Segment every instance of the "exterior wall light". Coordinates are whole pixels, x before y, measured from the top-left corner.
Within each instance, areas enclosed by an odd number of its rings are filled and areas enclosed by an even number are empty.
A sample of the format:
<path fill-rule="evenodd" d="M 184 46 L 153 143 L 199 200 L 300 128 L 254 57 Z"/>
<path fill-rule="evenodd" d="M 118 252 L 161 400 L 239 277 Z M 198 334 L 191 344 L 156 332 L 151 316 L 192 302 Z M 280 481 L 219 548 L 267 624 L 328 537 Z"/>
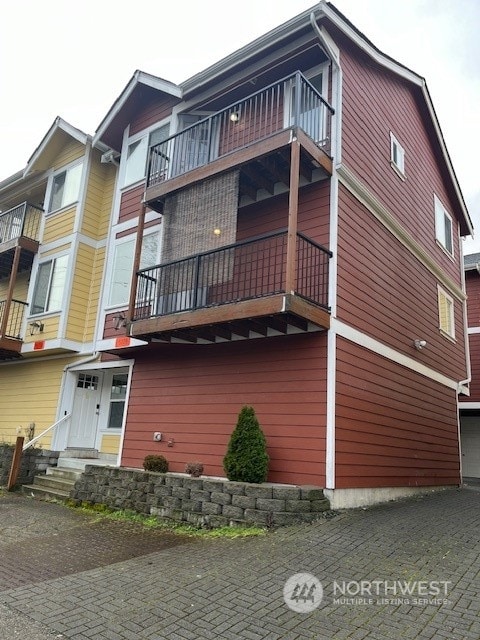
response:
<path fill-rule="evenodd" d="M 423 349 L 427 346 L 427 344 L 426 340 L 424 340 L 416 339 L 414 342 L 415 349 L 416 349 L 419 351 Z"/>
<path fill-rule="evenodd" d="M 220 228 L 216 228 L 213 230 L 213 234 L 218 237 L 219 236 L 221 235 L 221 230 Z"/>
<path fill-rule="evenodd" d="M 230 114 L 230 118 L 231 122 L 236 123 L 239 121 L 239 112 L 233 112 Z"/>
<path fill-rule="evenodd" d="M 30 330 L 30 335 L 33 336 L 34 334 L 43 332 L 44 328 L 44 323 L 40 321 L 34 321 L 29 324 Z"/>
<path fill-rule="evenodd" d="M 113 316 L 113 320 L 114 330 L 118 330 L 126 326 L 126 318 L 124 313 L 123 312 Z"/>

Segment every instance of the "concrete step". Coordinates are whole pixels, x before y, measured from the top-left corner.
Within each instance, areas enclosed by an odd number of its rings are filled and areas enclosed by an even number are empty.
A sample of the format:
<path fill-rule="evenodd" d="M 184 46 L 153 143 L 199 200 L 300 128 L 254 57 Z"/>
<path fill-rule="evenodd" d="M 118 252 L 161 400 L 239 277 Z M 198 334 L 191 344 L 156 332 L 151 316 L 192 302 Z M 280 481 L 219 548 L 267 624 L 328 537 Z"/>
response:
<path fill-rule="evenodd" d="M 65 450 L 60 452 L 59 457 L 60 459 L 67 458 L 87 458 L 96 459 L 99 457 L 99 453 L 97 449 L 81 448 L 68 448 Z"/>
<path fill-rule="evenodd" d="M 64 491 L 68 493 L 73 487 L 76 481 L 62 477 L 57 477 L 54 475 L 48 474 L 50 475 L 39 475 L 35 476 L 33 486 L 42 488 L 46 488 Z"/>
<path fill-rule="evenodd" d="M 34 484 L 34 485 L 22 485 L 22 491 L 25 495 L 40 499 L 47 500 L 67 500 L 69 497 L 69 492 L 58 489 L 49 488 Z"/>
<path fill-rule="evenodd" d="M 88 458 L 59 458 L 58 463 L 59 467 L 63 469 L 72 469 L 77 470 L 84 471 L 86 465 L 107 466 L 116 466 L 116 456 L 114 456 L 115 460 L 113 461 L 109 459 L 100 458 L 96 459 Z"/>
<path fill-rule="evenodd" d="M 81 469 L 66 468 L 58 467 L 48 467 L 46 470 L 46 476 L 53 476 L 57 478 L 64 478 L 68 480 L 76 481 L 80 477 L 82 473 Z"/>

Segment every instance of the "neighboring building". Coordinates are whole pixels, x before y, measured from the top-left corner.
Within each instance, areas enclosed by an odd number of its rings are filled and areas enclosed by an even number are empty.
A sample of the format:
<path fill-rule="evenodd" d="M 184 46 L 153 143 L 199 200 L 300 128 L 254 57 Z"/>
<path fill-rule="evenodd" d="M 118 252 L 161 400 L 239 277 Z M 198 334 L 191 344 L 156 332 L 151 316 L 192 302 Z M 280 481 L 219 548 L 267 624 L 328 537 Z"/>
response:
<path fill-rule="evenodd" d="M 270 457 L 269 481 L 325 487 L 334 506 L 365 504 L 425 488 L 459 484 L 458 396 L 468 381 L 461 237 L 471 234 L 471 225 L 423 78 L 380 52 L 330 4 L 322 2 L 178 86 L 138 70 L 97 129 L 92 145 L 102 150 L 103 167 L 119 168 L 108 235 L 105 276 L 99 303 L 96 341 L 92 349 L 102 355 L 71 375 L 70 405 L 59 403 L 56 416 L 81 411 L 84 429 L 75 446 L 100 448 L 106 435 L 118 439 L 122 466 L 141 467 L 145 454 L 164 453 L 172 471 L 183 471 L 187 462 L 201 460 L 207 475 L 223 476 L 222 459 L 242 405 L 253 405 L 266 435 Z M 57 435 L 55 442 L 63 447 L 67 436 Z"/>
<path fill-rule="evenodd" d="M 92 148 L 91 138 L 58 117 L 23 170 L 0 184 L 0 407 L 0 436 L 3 441 L 13 441 L 17 435 L 30 435 L 31 424 L 36 436 L 60 420 L 59 428 L 46 434 L 40 444 L 59 450 L 77 446 L 85 429 L 85 415 L 91 407 L 82 407 L 81 395 L 95 383 L 84 371 L 87 362 L 99 359 L 95 346 L 99 297 L 104 268 L 105 250 L 116 175 L 115 166 L 101 163 L 101 152 Z M 103 452 L 118 455 L 119 437 L 110 438 L 106 422 L 93 445 Z M 110 397 L 111 384 L 106 389 L 105 382 L 111 382 L 106 374 L 102 393 Z M 122 371 L 128 371 L 128 366 L 122 362 Z"/>
<path fill-rule="evenodd" d="M 480 253 L 465 255 L 464 262 L 468 317 L 468 332 L 471 366 L 471 381 L 469 387 L 469 395 L 460 396 L 460 419 L 461 437 L 462 471 L 464 478 L 480 478 L 480 472 Z"/>

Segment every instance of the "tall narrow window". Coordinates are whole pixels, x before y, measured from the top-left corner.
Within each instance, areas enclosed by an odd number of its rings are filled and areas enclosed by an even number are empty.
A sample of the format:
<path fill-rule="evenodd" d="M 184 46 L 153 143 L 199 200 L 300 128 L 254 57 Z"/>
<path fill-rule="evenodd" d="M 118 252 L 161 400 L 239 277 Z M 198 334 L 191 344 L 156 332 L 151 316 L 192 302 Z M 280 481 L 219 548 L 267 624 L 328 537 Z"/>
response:
<path fill-rule="evenodd" d="M 437 196 L 434 196 L 435 216 L 435 229 L 436 239 L 445 250 L 452 256 L 454 255 L 453 234 L 453 229 L 452 218 L 438 198 Z"/>
<path fill-rule="evenodd" d="M 145 177 L 148 152 L 149 147 L 163 141 L 168 137 L 169 131 L 169 124 L 166 124 L 151 132 L 151 133 L 128 145 L 125 167 L 123 186 L 127 186 L 139 181 Z"/>
<path fill-rule="evenodd" d="M 58 258 L 41 263 L 38 268 L 31 310 L 32 315 L 51 311 L 56 311 L 61 310 L 67 272 L 68 256 L 62 256 Z"/>
<path fill-rule="evenodd" d="M 405 153 L 403 148 L 393 134 L 394 133 L 390 133 L 391 149 L 391 162 L 393 167 L 396 168 L 403 176 L 405 173 L 405 168 L 404 164 L 405 160 Z"/>
<path fill-rule="evenodd" d="M 108 424 L 108 428 L 120 429 L 122 426 L 126 397 L 126 393 L 128 378 L 128 374 L 114 374 L 113 377 L 110 398 L 110 403 Z"/>
<path fill-rule="evenodd" d="M 54 211 L 72 204 L 77 201 L 79 196 L 82 173 L 83 164 L 80 163 L 56 175 L 53 179 L 49 210 Z"/>
<path fill-rule="evenodd" d="M 135 238 L 121 243 L 116 246 L 110 292 L 109 305 L 115 305 L 126 304 L 128 301 L 133 273 L 133 267 L 135 244 Z M 145 268 L 153 265 L 157 262 L 159 250 L 159 233 L 152 233 L 147 235 L 143 239 L 142 250 L 140 262 L 140 268 Z"/>
<path fill-rule="evenodd" d="M 441 331 L 451 338 L 455 338 L 454 315 L 454 302 L 451 296 L 448 295 L 443 289 L 439 288 L 438 293 L 439 321 L 439 327 Z"/>

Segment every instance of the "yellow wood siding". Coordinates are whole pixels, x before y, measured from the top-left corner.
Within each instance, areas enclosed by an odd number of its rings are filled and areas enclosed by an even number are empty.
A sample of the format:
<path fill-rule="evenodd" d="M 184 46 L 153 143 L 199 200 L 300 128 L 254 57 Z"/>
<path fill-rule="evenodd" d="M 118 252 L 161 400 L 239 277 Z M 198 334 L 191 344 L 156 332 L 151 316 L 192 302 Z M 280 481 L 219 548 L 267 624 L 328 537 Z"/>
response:
<path fill-rule="evenodd" d="M 54 170 L 60 169 L 64 166 L 84 156 L 85 154 L 85 146 L 82 144 L 67 137 L 67 143 L 63 145 L 59 152 L 55 157 Z"/>
<path fill-rule="evenodd" d="M 98 291 L 96 295 L 92 292 L 97 289 L 94 285 L 94 281 L 95 265 L 97 261 L 96 253 L 95 249 L 84 244 L 79 244 L 72 288 L 66 334 L 67 339 L 79 341 L 87 341 L 93 339 L 98 300 Z"/>
<path fill-rule="evenodd" d="M 30 272 L 25 272 L 18 275 L 15 283 L 12 297 L 16 300 L 27 301 Z M 5 300 L 7 294 L 9 283 L 9 278 L 5 278 L 0 280 L 0 300 Z"/>
<path fill-rule="evenodd" d="M 69 244 L 64 244 L 48 251 L 42 251 L 41 255 L 40 256 L 40 260 L 44 260 L 47 257 L 53 255 L 60 254 L 71 251 L 71 245 Z"/>
<path fill-rule="evenodd" d="M 102 437 L 100 453 L 117 454 L 120 446 L 120 435 L 105 435 Z"/>
<path fill-rule="evenodd" d="M 50 243 L 50 242 L 64 238 L 72 234 L 74 226 L 76 210 L 75 205 L 59 214 L 54 214 L 46 217 L 45 227 L 42 242 L 44 244 Z"/>
<path fill-rule="evenodd" d="M 90 173 L 88 179 L 88 183 L 81 231 L 86 235 L 97 240 L 106 238 L 108 230 L 113 197 L 113 192 L 115 181 L 116 169 L 111 165 L 101 164 L 96 153 L 92 153 L 92 157 Z"/>
<path fill-rule="evenodd" d="M 27 329 L 26 334 L 23 341 L 27 344 L 35 342 L 41 340 L 50 340 L 59 338 L 58 332 L 59 332 L 60 313 L 53 316 L 43 317 L 40 319 L 44 326 L 43 332 L 38 332 L 31 336 L 27 324 Z"/>
<path fill-rule="evenodd" d="M 38 435 L 49 426 L 55 422 L 60 386 L 64 367 L 75 360 L 69 358 L 61 358 L 52 360 L 32 361 L 20 364 L 0 366 L 0 441 L 14 442 L 17 435 L 26 435 L 30 423 L 35 423 L 35 434 Z M 40 445 L 47 449 L 50 445 L 52 434 L 50 433 L 40 440 Z"/>

